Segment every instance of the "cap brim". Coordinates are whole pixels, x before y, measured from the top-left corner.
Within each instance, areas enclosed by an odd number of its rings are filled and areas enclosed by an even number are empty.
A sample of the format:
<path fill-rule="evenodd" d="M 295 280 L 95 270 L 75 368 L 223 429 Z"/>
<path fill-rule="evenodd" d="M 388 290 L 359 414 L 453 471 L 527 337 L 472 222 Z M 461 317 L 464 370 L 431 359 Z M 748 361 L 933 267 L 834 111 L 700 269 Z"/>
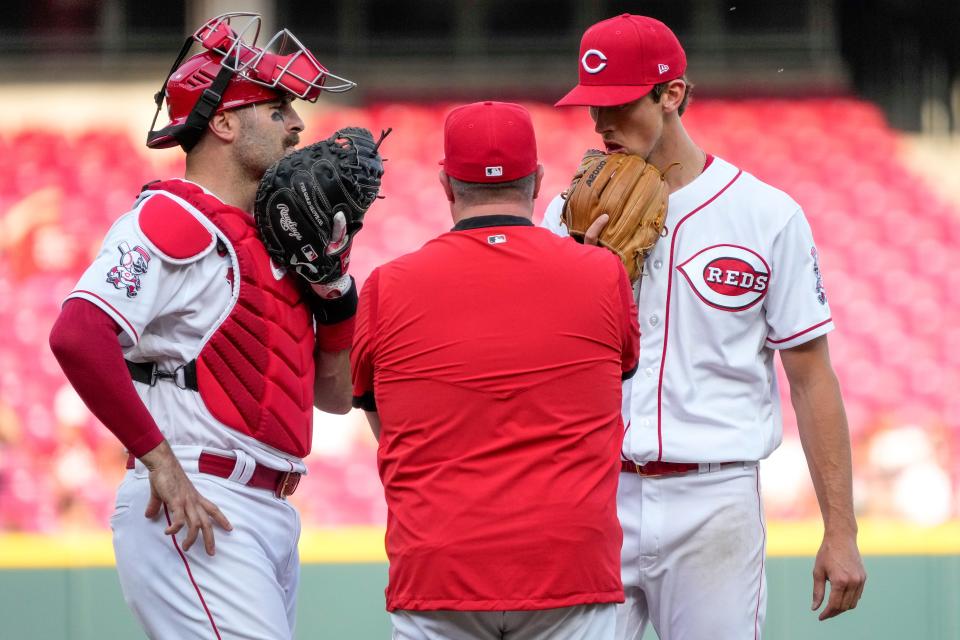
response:
<path fill-rule="evenodd" d="M 565 106 L 581 106 L 602 107 L 623 105 L 639 99 L 645 96 L 650 92 L 654 85 L 577 85 L 554 105 L 558 107 Z"/>

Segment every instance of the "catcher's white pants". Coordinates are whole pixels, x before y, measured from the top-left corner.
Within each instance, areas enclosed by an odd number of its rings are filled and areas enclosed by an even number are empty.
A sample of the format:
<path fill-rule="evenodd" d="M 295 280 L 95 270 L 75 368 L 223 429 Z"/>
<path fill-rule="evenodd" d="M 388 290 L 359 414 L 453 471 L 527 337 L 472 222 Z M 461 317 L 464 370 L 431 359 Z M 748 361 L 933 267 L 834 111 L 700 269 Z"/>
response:
<path fill-rule="evenodd" d="M 418 611 L 400 610 L 391 613 L 394 640 L 609 640 L 613 638 L 615 623 L 615 604 L 594 604 L 533 611 Z"/>
<path fill-rule="evenodd" d="M 267 491 L 206 474 L 188 474 L 199 492 L 218 506 L 235 528 L 229 532 L 215 526 L 216 555 L 208 557 L 200 537 L 187 552 L 181 552 L 185 528 L 174 538 L 163 533 L 168 524 L 163 510 L 155 521 L 143 516 L 150 494 L 148 475 L 138 462 L 137 470 L 130 470 L 118 490 L 115 512 L 111 519 L 118 573 L 126 602 L 150 638 L 165 640 L 217 639 L 274 640 L 293 638 L 299 570 L 298 542 L 301 524 L 296 508 Z"/>
<path fill-rule="evenodd" d="M 766 609 L 766 586 L 764 566 L 765 530 L 757 463 L 746 463 L 713 471 L 703 466 L 701 472 L 648 478 L 622 472 L 618 492 L 618 512 L 624 534 L 621 560 L 626 602 L 617 608 L 616 640 L 640 640 L 649 619 L 661 640 L 760 640 Z"/>

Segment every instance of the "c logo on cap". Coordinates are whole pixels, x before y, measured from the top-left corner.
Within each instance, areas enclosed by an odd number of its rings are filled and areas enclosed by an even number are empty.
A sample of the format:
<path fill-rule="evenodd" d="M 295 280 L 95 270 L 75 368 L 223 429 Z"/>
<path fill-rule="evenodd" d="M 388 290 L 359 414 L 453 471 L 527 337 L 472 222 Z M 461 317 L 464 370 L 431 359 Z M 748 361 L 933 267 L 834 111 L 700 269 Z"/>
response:
<path fill-rule="evenodd" d="M 581 64 L 585 71 L 591 74 L 596 74 L 603 70 L 607 64 L 607 58 L 601 51 L 594 49 L 590 49 L 585 52 L 581 60 Z M 589 65 L 588 58 L 595 55 L 600 61 L 594 67 Z"/>

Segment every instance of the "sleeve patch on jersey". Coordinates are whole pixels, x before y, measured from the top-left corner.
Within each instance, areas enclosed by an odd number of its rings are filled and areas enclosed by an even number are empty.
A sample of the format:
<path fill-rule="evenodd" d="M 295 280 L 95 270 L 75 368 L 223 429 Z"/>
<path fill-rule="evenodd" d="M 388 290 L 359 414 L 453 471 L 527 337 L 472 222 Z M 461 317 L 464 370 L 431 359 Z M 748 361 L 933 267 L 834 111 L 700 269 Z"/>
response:
<path fill-rule="evenodd" d="M 821 305 L 825 305 L 827 301 L 826 293 L 820 268 L 818 252 L 815 246 L 812 246 L 810 250 L 810 254 L 813 260 L 813 268 L 816 280 L 815 289 L 816 296 L 818 301 Z"/>
<path fill-rule="evenodd" d="M 175 260 L 184 260 L 199 256 L 211 247 L 215 239 L 212 233 L 178 203 L 162 194 L 158 194 L 149 198 L 142 207 L 138 219 L 139 225 L 148 240 L 165 256 Z"/>
<path fill-rule="evenodd" d="M 141 288 L 141 276 L 147 273 L 151 259 L 150 255 L 144 247 L 137 245 L 131 248 L 128 242 L 122 240 L 117 246 L 120 256 L 118 264 L 109 270 L 105 279 L 117 289 L 125 289 L 127 298 L 133 298 L 137 296 Z"/>

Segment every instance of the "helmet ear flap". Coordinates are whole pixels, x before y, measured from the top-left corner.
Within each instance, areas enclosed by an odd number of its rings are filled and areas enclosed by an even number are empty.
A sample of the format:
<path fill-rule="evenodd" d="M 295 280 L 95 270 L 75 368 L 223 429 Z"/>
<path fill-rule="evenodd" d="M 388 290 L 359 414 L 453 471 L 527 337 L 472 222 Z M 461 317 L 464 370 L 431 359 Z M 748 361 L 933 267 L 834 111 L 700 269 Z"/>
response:
<path fill-rule="evenodd" d="M 223 65 L 217 76 L 209 88 L 205 89 L 192 109 L 185 123 L 173 134 L 185 151 L 189 152 L 199 141 L 207 126 L 221 102 L 230 80 L 235 72 Z"/>
<path fill-rule="evenodd" d="M 171 124 L 159 130 L 154 129 L 162 104 L 170 78 L 178 67 L 182 57 L 180 57 L 164 83 L 164 88 L 154 96 L 157 107 L 147 138 L 147 146 L 151 148 L 166 148 L 178 144 L 187 152 L 191 151 L 205 132 L 207 125 L 221 103 L 225 92 L 234 73 L 230 68 L 222 65 L 209 87 L 205 88 L 192 107 L 185 121 Z M 188 39 L 181 53 L 189 49 L 192 40 Z"/>

